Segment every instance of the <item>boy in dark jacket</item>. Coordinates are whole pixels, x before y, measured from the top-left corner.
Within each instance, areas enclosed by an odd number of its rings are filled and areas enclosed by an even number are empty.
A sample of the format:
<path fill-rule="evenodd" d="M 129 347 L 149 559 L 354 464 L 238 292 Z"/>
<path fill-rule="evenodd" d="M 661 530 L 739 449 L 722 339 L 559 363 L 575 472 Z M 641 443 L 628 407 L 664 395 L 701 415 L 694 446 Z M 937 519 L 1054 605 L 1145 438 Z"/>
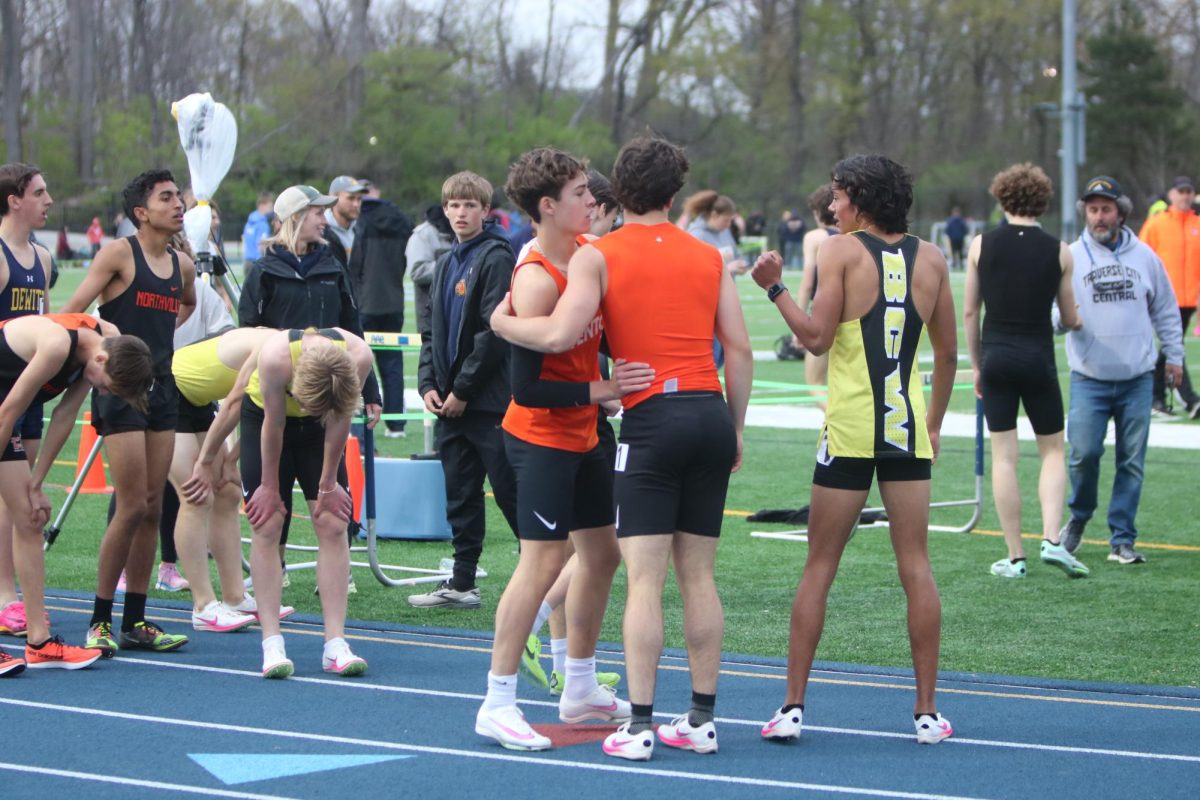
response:
<path fill-rule="evenodd" d="M 516 532 L 516 481 L 505 454 L 500 424 L 510 398 L 509 375 L 509 345 L 494 335 L 488 322 L 493 311 L 509 289 L 515 260 L 507 237 L 497 224 L 484 225 L 494 189 L 485 179 L 468 171 L 448 177 L 442 188 L 443 206 L 458 242 L 437 260 L 429 297 L 429 310 L 421 329 L 422 343 L 419 371 L 419 389 L 428 411 L 439 416 L 437 440 L 445 477 L 448 521 L 453 532 L 454 562 L 453 576 L 428 594 L 409 596 L 409 603 L 416 607 L 479 608 L 481 598 L 474 579 L 485 533 L 483 482 L 486 473 L 495 497 L 511 529 Z"/>

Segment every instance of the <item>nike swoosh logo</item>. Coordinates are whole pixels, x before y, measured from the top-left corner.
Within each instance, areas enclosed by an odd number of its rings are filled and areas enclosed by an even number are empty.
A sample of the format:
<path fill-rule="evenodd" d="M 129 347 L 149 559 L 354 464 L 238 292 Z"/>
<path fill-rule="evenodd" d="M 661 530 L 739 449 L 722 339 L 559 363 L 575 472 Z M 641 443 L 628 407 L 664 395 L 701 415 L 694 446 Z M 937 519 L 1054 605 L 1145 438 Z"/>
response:
<path fill-rule="evenodd" d="M 546 528 L 551 531 L 556 530 L 557 526 L 557 522 L 550 522 L 537 512 L 533 511 L 534 516 L 540 521 L 541 521 Z"/>

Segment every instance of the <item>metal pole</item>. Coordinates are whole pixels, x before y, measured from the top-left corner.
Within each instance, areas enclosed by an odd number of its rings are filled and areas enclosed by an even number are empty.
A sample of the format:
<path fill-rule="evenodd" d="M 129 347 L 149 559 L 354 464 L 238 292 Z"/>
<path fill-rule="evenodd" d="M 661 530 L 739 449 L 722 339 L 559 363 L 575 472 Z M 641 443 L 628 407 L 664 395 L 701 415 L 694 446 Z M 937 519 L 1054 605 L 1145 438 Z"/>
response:
<path fill-rule="evenodd" d="M 1076 237 L 1076 217 L 1075 206 L 1078 195 L 1079 136 L 1080 120 L 1083 111 L 1077 95 L 1076 48 L 1076 0 L 1064 0 L 1062 14 L 1062 91 L 1060 103 L 1061 117 L 1061 181 L 1060 191 L 1062 240 L 1072 242 Z"/>

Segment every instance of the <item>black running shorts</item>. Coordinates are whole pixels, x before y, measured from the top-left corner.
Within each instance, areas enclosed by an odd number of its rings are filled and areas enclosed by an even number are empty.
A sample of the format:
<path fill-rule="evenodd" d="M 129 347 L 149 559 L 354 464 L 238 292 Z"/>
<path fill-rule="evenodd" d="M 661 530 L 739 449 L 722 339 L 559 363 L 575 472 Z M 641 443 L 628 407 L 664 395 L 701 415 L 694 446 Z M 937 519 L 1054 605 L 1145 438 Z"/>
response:
<path fill-rule="evenodd" d="M 1035 434 L 1050 435 L 1064 430 L 1064 410 L 1053 347 L 1042 345 L 1029 337 L 997 338 L 983 342 L 980 369 L 984 411 L 989 431 L 1000 432 L 1016 429 L 1018 404 L 1023 405 Z"/>
<path fill-rule="evenodd" d="M 176 430 L 179 433 L 202 433 L 208 431 L 214 421 L 217 410 L 217 403 L 210 403 L 204 406 L 198 406 L 194 405 L 184 397 L 182 393 L 178 393 L 178 418 Z"/>
<path fill-rule="evenodd" d="M 614 523 L 612 464 L 606 458 L 599 444 L 586 454 L 536 445 L 517 438 L 506 431 L 504 435 L 505 451 L 517 479 L 517 506 L 518 536 L 521 540 L 566 541 L 569 531 L 603 527 Z"/>
<path fill-rule="evenodd" d="M 44 406 L 41 402 L 29 407 L 26 411 L 18 420 L 14 426 L 14 431 L 19 432 L 23 440 L 40 440 L 43 436 L 44 425 L 43 420 Z"/>
<path fill-rule="evenodd" d="M 624 412 L 615 469 L 614 493 L 617 504 L 617 532 L 619 537 L 680 532 L 715 537 L 720 534 L 730 473 L 736 456 L 736 434 L 729 409 L 721 395 L 707 391 L 655 395 Z"/>
<path fill-rule="evenodd" d="M 281 498 L 288 507 L 293 484 L 298 482 L 307 501 L 317 500 L 323 461 L 325 431 L 318 419 L 311 417 L 287 417 L 285 424 L 279 463 L 278 482 Z M 240 456 L 243 498 L 247 502 L 261 484 L 262 461 L 261 452 L 261 436 L 265 413 L 248 396 L 243 398 L 241 410 L 241 425 Z M 348 482 L 343 453 L 338 465 L 337 482 L 348 490 Z"/>
<path fill-rule="evenodd" d="M 104 436 L 127 432 L 148 430 L 158 432 L 175 430 L 178 420 L 178 394 L 173 376 L 169 374 L 156 376 L 148 394 L 148 414 L 143 414 L 115 395 L 101 395 L 94 391 L 92 395 L 92 424 L 99 435 Z"/>
<path fill-rule="evenodd" d="M 931 480 L 932 459 L 912 457 L 870 458 L 833 456 L 828 453 L 826 441 L 823 434 L 818 450 L 813 478 L 813 484 L 828 488 L 867 492 L 871 487 L 873 476 L 877 476 L 880 482 L 894 482 Z"/>

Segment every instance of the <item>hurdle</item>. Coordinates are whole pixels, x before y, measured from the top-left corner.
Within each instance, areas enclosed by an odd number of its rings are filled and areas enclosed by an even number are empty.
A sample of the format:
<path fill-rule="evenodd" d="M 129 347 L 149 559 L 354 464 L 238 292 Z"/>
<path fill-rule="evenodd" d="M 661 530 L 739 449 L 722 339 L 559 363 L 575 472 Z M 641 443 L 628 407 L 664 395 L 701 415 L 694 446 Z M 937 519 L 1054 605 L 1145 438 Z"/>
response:
<path fill-rule="evenodd" d="M 975 407 L 974 466 L 974 493 L 972 497 L 956 500 L 936 501 L 929 504 L 929 509 L 970 508 L 970 516 L 962 525 L 928 525 L 930 531 L 957 533 L 968 533 L 977 525 L 982 515 L 982 507 L 984 496 L 984 420 L 982 399 L 976 398 Z M 750 531 L 753 538 L 808 542 L 807 528 L 785 531 Z M 955 388 L 973 388 L 973 373 L 959 370 L 955 377 Z M 859 530 L 889 527 L 886 519 L 872 523 L 855 525 L 852 535 Z M 863 513 L 870 512 L 879 513 L 887 511 L 882 507 L 863 508 Z M 929 373 L 922 373 L 922 384 L 927 386 L 931 379 Z"/>

